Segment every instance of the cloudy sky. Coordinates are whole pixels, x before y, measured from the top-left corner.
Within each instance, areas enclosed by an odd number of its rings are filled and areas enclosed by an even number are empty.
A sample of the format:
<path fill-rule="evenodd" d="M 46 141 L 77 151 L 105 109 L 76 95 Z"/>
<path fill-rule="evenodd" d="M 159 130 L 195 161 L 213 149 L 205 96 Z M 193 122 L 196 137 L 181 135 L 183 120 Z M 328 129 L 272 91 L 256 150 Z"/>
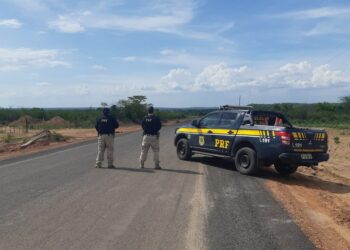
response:
<path fill-rule="evenodd" d="M 120 0 L 80 1 L 62 0 L 0 0 L 0 107 L 74 107 L 97 106 L 103 101 L 110 103 L 134 95 L 146 95 L 151 103 L 164 107 L 217 106 L 224 104 L 237 104 L 240 95 L 243 104 L 255 103 L 339 101 L 339 97 L 350 94 L 350 4 L 348 0 L 286 0 L 282 1 L 274 0 L 245 1 L 231 0 Z"/>

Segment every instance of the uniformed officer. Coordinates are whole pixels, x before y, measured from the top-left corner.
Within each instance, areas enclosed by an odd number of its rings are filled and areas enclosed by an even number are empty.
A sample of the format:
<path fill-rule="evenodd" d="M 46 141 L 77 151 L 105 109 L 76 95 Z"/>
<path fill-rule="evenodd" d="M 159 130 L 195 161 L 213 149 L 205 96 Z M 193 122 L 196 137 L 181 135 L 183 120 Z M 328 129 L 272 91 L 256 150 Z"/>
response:
<path fill-rule="evenodd" d="M 97 119 L 95 126 L 96 130 L 98 133 L 98 152 L 96 160 L 96 168 L 100 168 L 102 167 L 102 163 L 104 159 L 104 154 L 106 148 L 107 150 L 107 154 L 108 168 L 116 168 L 113 164 L 114 139 L 115 135 L 115 129 L 119 128 L 119 124 L 118 122 L 114 117 L 110 115 L 110 111 L 109 108 L 104 108 L 102 112 L 103 112 L 103 116 L 101 118 Z"/>
<path fill-rule="evenodd" d="M 147 158 L 148 151 L 150 147 L 152 148 L 153 152 L 153 158 L 155 166 L 155 169 L 161 169 L 160 165 L 159 164 L 159 132 L 161 128 L 161 122 L 159 118 L 153 114 L 154 110 L 153 106 L 149 106 L 151 107 L 148 107 L 148 115 L 144 117 L 142 121 L 143 135 L 141 150 L 140 161 L 140 167 L 144 169 L 144 164 Z"/>

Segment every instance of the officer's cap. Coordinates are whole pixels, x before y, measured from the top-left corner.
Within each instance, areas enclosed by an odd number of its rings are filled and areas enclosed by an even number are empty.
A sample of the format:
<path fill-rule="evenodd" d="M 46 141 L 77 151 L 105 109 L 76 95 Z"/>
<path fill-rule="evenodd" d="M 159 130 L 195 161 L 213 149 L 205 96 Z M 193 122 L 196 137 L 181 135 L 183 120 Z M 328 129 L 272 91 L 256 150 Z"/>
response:
<path fill-rule="evenodd" d="M 154 107 L 153 106 L 149 106 L 148 109 L 148 113 L 152 114 L 154 111 Z"/>
<path fill-rule="evenodd" d="M 108 115 L 110 111 L 110 109 L 106 107 L 105 108 L 104 107 L 102 111 L 104 115 Z"/>

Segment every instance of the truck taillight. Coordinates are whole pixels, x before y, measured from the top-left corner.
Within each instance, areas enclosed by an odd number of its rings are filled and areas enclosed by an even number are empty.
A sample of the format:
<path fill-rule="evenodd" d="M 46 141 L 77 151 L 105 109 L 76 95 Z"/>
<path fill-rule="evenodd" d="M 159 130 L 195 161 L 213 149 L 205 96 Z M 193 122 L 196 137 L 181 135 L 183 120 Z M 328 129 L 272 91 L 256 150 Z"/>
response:
<path fill-rule="evenodd" d="M 290 133 L 283 131 L 276 131 L 276 135 L 281 137 L 281 140 L 282 144 L 286 145 L 290 145 L 291 136 Z"/>

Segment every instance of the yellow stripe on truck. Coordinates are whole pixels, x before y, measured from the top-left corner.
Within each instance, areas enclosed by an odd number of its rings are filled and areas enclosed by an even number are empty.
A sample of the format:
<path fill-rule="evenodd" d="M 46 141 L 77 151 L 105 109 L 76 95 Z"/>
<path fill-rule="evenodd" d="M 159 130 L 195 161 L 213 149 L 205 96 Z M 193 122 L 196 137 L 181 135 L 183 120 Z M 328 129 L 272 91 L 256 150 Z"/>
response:
<path fill-rule="evenodd" d="M 238 130 L 237 135 L 241 135 L 256 136 L 260 136 L 259 130 Z"/>
<path fill-rule="evenodd" d="M 292 134 L 294 139 L 298 139 L 298 136 L 296 132 L 293 132 Z"/>
<path fill-rule="evenodd" d="M 232 135 L 236 135 L 235 134 L 242 136 L 242 135 L 253 136 L 260 136 L 260 131 L 258 130 L 241 130 L 223 129 L 210 129 L 204 128 L 206 129 L 194 128 L 179 128 L 177 131 L 177 133 L 188 133 L 203 134 L 207 134 L 209 130 L 210 131 L 214 134 L 230 135 L 229 132 L 230 130 L 232 133 Z"/>

